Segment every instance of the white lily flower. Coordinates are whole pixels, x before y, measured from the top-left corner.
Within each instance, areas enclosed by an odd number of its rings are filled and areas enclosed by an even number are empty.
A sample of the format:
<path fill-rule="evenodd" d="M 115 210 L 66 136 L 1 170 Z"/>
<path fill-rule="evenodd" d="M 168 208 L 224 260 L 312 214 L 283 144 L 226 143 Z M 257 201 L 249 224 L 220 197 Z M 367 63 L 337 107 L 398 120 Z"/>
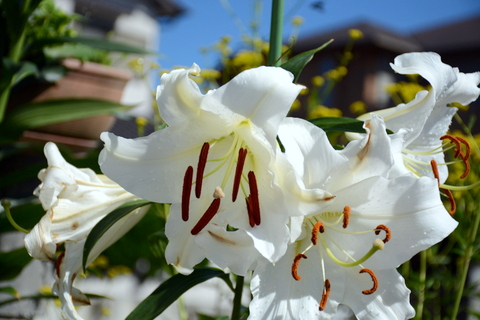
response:
<path fill-rule="evenodd" d="M 54 291 L 59 297 L 62 303 L 62 311 L 65 318 L 70 319 L 82 319 L 75 310 L 74 304 L 89 304 L 88 298 L 76 288 L 72 287 L 74 279 L 82 272 L 82 257 L 84 244 L 89 233 L 96 224 L 109 213 L 124 203 L 137 199 L 134 195 L 127 192 L 118 185 L 103 175 L 96 175 L 92 169 L 79 169 L 66 162 L 54 143 L 49 142 L 45 146 L 44 150 L 48 163 L 48 168 L 41 170 L 38 176 L 42 182 L 34 192 L 39 198 L 43 207 L 47 212 L 38 223 L 25 238 L 25 245 L 28 252 L 33 258 L 44 260 L 55 260 L 56 267 Z M 87 265 L 91 263 L 101 252 L 116 241 L 134 226 L 146 214 L 147 206 L 136 210 L 121 219 L 101 237 L 92 250 L 87 260 Z M 65 244 L 65 252 L 55 259 L 56 248 L 61 244 Z"/>
<path fill-rule="evenodd" d="M 329 319 L 336 315 L 338 306 L 345 305 L 352 309 L 358 319 L 407 319 L 413 317 L 414 311 L 409 302 L 409 291 L 402 278 L 394 269 L 417 253 L 440 241 L 453 231 L 457 224 L 443 207 L 438 193 L 436 180 L 429 177 L 416 178 L 409 174 L 388 178 L 391 168 L 396 164 L 391 149 L 392 139 L 402 139 L 398 136 L 390 138 L 386 133 L 382 119 L 374 115 L 364 124 L 368 134 L 361 140 L 353 142 L 340 152 L 333 150 L 323 130 L 299 119 L 288 119 L 280 126 L 279 137 L 284 146 L 287 159 L 292 163 L 297 175 L 297 184 L 300 189 L 324 189 L 333 195 L 329 201 L 313 202 L 291 187 L 292 195 L 305 204 L 298 207 L 306 212 L 300 237 L 288 249 L 286 254 L 275 265 L 265 264 L 256 270 L 251 285 L 254 298 L 250 306 L 250 319 Z"/>
<path fill-rule="evenodd" d="M 218 89 L 209 91 L 204 96 L 190 76 L 201 71 L 195 63 L 190 69 L 173 71 L 162 76 L 157 95 L 160 114 L 169 126 L 146 137 L 131 140 L 118 137 L 110 133 L 103 133 L 101 138 L 106 144 L 100 156 L 100 164 L 103 172 L 127 190 L 143 198 L 160 203 L 173 203 L 166 227 L 169 243 L 166 254 L 167 261 L 175 266 L 181 273 L 191 273 L 194 265 L 206 258 L 222 267 L 229 268 L 243 275 L 258 255 L 274 262 L 285 253 L 288 237 L 287 218 L 282 191 L 277 182 L 279 174 L 274 167 L 280 154 L 276 141 L 277 129 L 302 87 L 292 83 L 293 75 L 278 67 L 261 67 L 245 71 Z M 225 255 L 236 257 L 235 261 L 227 259 Z"/>
<path fill-rule="evenodd" d="M 467 151 L 460 156 L 462 144 L 468 149 L 468 145 L 464 140 L 446 135 L 448 129 L 451 123 L 452 118 L 458 109 L 449 105 L 456 102 L 466 106 L 477 99 L 480 94 L 480 72 L 466 74 L 442 62 L 438 54 L 431 52 L 417 52 L 403 54 L 396 57 L 391 67 L 399 74 L 418 74 L 428 81 L 432 88 L 428 91 L 420 91 L 412 101 L 406 104 L 401 104 L 395 107 L 373 112 L 384 118 L 387 128 L 394 132 L 407 131 L 404 135 L 403 154 L 402 164 L 417 176 L 429 176 L 438 178 L 440 183 L 444 183 L 448 176 L 448 169 L 444 159 L 443 148 L 450 143 L 454 143 L 458 153 L 455 157 L 460 157 L 460 161 L 464 161 L 468 171 L 468 162 Z M 370 119 L 370 114 L 366 114 L 359 117 L 360 120 Z M 357 139 L 362 136 L 358 134 L 349 134 L 350 138 Z M 436 164 L 431 164 L 433 159 Z"/>

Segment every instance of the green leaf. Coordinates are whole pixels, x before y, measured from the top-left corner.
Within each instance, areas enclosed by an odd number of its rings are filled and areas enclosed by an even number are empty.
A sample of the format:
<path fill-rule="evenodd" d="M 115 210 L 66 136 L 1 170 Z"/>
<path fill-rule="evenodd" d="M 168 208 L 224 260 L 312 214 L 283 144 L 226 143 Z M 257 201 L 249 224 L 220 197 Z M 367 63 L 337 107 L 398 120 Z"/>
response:
<path fill-rule="evenodd" d="M 313 58 L 314 54 L 323 49 L 330 44 L 334 40 L 332 39 L 321 46 L 317 48 L 301 53 L 293 57 L 283 64 L 280 67 L 291 72 L 294 76 L 294 83 L 296 83 L 300 75 L 304 68 Z"/>
<path fill-rule="evenodd" d="M 32 259 L 29 255 L 24 247 L 8 252 L 0 252 L 0 281 L 10 280 L 16 278 L 20 274 L 23 269 Z"/>
<path fill-rule="evenodd" d="M 154 52 L 148 51 L 141 48 L 136 47 L 129 45 L 117 42 L 113 42 L 105 39 L 101 39 L 78 37 L 58 37 L 46 38 L 38 39 L 30 43 L 25 47 L 24 52 L 28 52 L 32 50 L 38 50 L 47 46 L 51 46 L 60 45 L 66 43 L 77 43 L 89 46 L 98 49 L 109 51 L 128 53 L 139 54 L 154 54 Z"/>
<path fill-rule="evenodd" d="M 0 293 L 3 293 L 8 294 L 16 298 L 17 299 L 19 299 L 19 295 L 18 291 L 14 288 L 10 286 L 6 286 L 8 287 L 0 287 Z"/>
<path fill-rule="evenodd" d="M 200 269 L 196 269 L 188 276 L 178 274 L 170 278 L 164 282 L 151 294 L 135 308 L 125 320 L 134 320 L 138 319 L 147 320 L 153 319 L 159 315 L 171 304 L 175 301 L 185 292 L 194 286 L 214 277 L 219 277 L 223 279 L 229 276 L 219 269 L 202 268 Z"/>
<path fill-rule="evenodd" d="M 151 203 L 150 201 L 146 200 L 137 200 L 128 202 L 114 210 L 97 223 L 93 229 L 92 229 L 87 238 L 84 247 L 82 261 L 82 265 L 85 271 L 87 259 L 90 253 L 94 246 L 97 242 L 105 233 L 109 229 L 119 220 L 134 210 Z"/>
<path fill-rule="evenodd" d="M 350 132 L 363 133 L 367 133 L 363 127 L 364 122 L 353 118 L 343 117 L 322 117 L 320 118 L 312 119 L 308 120 L 315 125 L 326 131 L 332 130 L 339 131 Z"/>
<path fill-rule="evenodd" d="M 92 99 L 59 99 L 55 100 L 48 100 L 40 102 L 26 104 L 16 108 L 7 114 L 3 122 L 0 127 L 0 135 L 11 136 L 19 135 L 23 131 L 29 129 L 46 125 L 68 121 L 95 116 L 101 114 L 112 113 L 126 110 L 132 107 L 109 101 Z"/>

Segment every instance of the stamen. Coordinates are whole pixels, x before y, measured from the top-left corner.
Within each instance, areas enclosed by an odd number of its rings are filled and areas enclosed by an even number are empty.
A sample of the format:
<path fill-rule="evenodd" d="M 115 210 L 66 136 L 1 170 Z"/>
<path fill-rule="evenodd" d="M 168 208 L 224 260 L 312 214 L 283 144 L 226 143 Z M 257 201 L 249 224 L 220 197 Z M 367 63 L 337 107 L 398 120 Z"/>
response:
<path fill-rule="evenodd" d="M 441 189 L 439 190 L 443 191 L 448 198 L 450 203 L 450 207 L 449 214 L 452 215 L 455 213 L 456 209 L 456 204 L 455 200 L 451 191 L 447 189 Z"/>
<path fill-rule="evenodd" d="M 437 162 L 436 161 L 432 159 L 430 162 L 432 169 L 432 171 L 435 179 L 436 177 L 438 184 L 439 186 L 440 184 L 440 178 L 438 168 Z"/>
<path fill-rule="evenodd" d="M 183 183 L 182 196 L 181 208 L 182 212 L 182 217 L 183 221 L 188 221 L 189 217 L 189 208 L 193 176 L 193 167 L 189 166 L 186 171 L 185 174 Z"/>
<path fill-rule="evenodd" d="M 260 209 L 258 192 L 258 188 L 255 175 L 253 171 L 248 172 L 248 177 L 250 192 L 250 196 L 249 201 L 250 199 L 251 205 L 252 215 L 256 225 L 260 225 L 261 222 Z"/>
<path fill-rule="evenodd" d="M 197 169 L 196 177 L 195 194 L 197 198 L 200 198 L 201 194 L 202 184 L 205 167 L 207 162 L 209 147 L 210 146 L 208 142 L 205 142 L 202 147 L 199 157 L 199 159 Z"/>
<path fill-rule="evenodd" d="M 373 282 L 373 286 L 371 289 L 367 290 L 363 290 L 362 293 L 366 295 L 369 295 L 375 292 L 378 288 L 378 280 L 375 274 L 372 270 L 366 268 L 362 268 L 359 273 L 367 273 L 370 275 Z"/>
<path fill-rule="evenodd" d="M 223 191 L 221 187 L 217 186 L 214 191 L 213 196 L 213 198 L 218 199 L 223 198 L 225 197 L 225 193 Z"/>
<path fill-rule="evenodd" d="M 457 140 L 459 141 L 465 146 L 466 154 L 464 155 L 465 159 L 468 159 L 470 157 L 471 153 L 471 149 L 469 143 L 464 139 L 460 137 L 456 137 Z"/>
<path fill-rule="evenodd" d="M 300 253 L 296 255 L 292 264 L 291 272 L 294 279 L 298 281 L 302 279 L 301 276 L 298 275 L 298 267 L 299 263 L 302 258 L 307 259 L 307 256 L 304 254 Z"/>
<path fill-rule="evenodd" d="M 349 222 L 350 216 L 350 208 L 349 206 L 345 206 L 344 208 L 343 215 L 343 227 L 344 229 L 347 228 Z"/>
<path fill-rule="evenodd" d="M 251 195 L 247 198 L 245 198 L 247 210 L 249 221 L 250 226 L 253 227 L 255 226 L 255 222 L 253 217 L 251 203 Z"/>
<path fill-rule="evenodd" d="M 460 176 L 460 180 L 461 179 L 465 178 L 469 173 L 470 171 L 470 164 L 468 160 L 468 156 L 464 154 L 462 153 L 464 152 L 460 152 L 460 159 L 461 157 L 463 164 L 464 162 L 465 168 L 464 173 Z"/>
<path fill-rule="evenodd" d="M 321 222 L 317 222 L 312 229 L 311 241 L 313 245 L 316 245 L 318 240 L 318 232 L 322 233 L 325 231 L 324 224 Z"/>
<path fill-rule="evenodd" d="M 245 163 L 246 157 L 248 153 L 247 149 L 241 148 L 240 147 L 237 163 L 234 179 L 232 195 L 232 202 L 235 202 L 237 197 L 241 180 L 243 168 Z"/>
<path fill-rule="evenodd" d="M 382 224 L 380 226 L 379 224 L 376 228 L 375 234 L 378 235 L 379 235 L 381 230 L 385 231 L 386 235 L 384 239 L 383 238 L 383 243 L 387 243 L 391 238 L 391 233 L 390 229 L 386 226 Z"/>
<path fill-rule="evenodd" d="M 328 279 L 326 279 L 324 283 L 324 289 L 322 293 L 322 298 L 319 305 L 319 310 L 322 311 L 325 309 L 330 293 L 330 280 Z"/>
<path fill-rule="evenodd" d="M 442 140 L 446 139 L 450 140 L 450 142 L 455 144 L 456 146 L 455 150 L 455 154 L 454 156 L 456 159 L 459 155 L 461 151 L 461 148 L 459 140 L 457 140 L 457 138 L 451 135 L 448 135 L 448 134 L 441 137 L 440 136 L 440 140 Z"/>
<path fill-rule="evenodd" d="M 196 235 L 208 224 L 218 211 L 218 210 L 220 206 L 220 199 L 218 198 L 213 200 L 211 204 L 204 214 L 194 227 L 192 228 L 191 233 L 192 235 Z"/>

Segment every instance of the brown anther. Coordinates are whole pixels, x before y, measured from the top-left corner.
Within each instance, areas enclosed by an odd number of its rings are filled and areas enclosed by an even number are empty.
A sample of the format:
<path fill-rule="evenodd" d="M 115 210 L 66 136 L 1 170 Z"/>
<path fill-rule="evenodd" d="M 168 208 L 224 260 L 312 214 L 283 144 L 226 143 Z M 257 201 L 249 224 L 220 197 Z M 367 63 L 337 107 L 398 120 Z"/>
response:
<path fill-rule="evenodd" d="M 303 254 L 300 253 L 296 255 L 292 264 L 291 272 L 294 279 L 298 281 L 302 279 L 301 276 L 298 275 L 298 266 L 301 259 L 307 259 L 307 255 Z"/>
<path fill-rule="evenodd" d="M 350 208 L 349 206 L 345 206 L 344 208 L 343 215 L 343 227 L 344 229 L 347 228 L 349 222 L 350 216 Z"/>
<path fill-rule="evenodd" d="M 255 222 L 252 213 L 251 199 L 251 195 L 247 198 L 245 198 L 247 211 L 248 215 L 249 223 L 250 227 L 254 227 L 255 226 Z"/>
<path fill-rule="evenodd" d="M 311 242 L 315 245 L 317 244 L 318 240 L 318 232 L 322 233 L 325 231 L 324 224 L 321 222 L 317 222 L 312 229 L 311 240 Z"/>
<path fill-rule="evenodd" d="M 452 215 L 456 212 L 456 204 L 455 200 L 451 191 L 447 189 L 439 189 L 444 192 L 448 198 L 450 203 L 450 207 L 449 214 Z"/>
<path fill-rule="evenodd" d="M 462 179 L 464 179 L 469 174 L 470 170 L 470 164 L 468 160 L 467 159 L 463 159 L 463 161 L 465 165 L 465 169 L 464 173 L 459 177 Z"/>
<path fill-rule="evenodd" d="M 440 185 L 440 178 L 438 168 L 437 162 L 436 161 L 432 159 L 430 162 L 433 174 L 435 179 L 437 179 L 438 185 Z"/>
<path fill-rule="evenodd" d="M 232 202 L 235 202 L 237 197 L 240 185 L 242 174 L 243 168 L 245 163 L 246 157 L 248 153 L 247 149 L 241 148 L 240 149 L 238 155 L 237 165 L 236 168 L 233 185 L 232 198 Z"/>
<path fill-rule="evenodd" d="M 461 158 L 463 163 L 464 163 L 465 167 L 464 173 L 459 177 L 462 179 L 464 178 L 469 174 L 470 170 L 470 164 L 468 160 L 468 156 L 466 155 L 462 152 L 461 151 L 459 157 Z"/>
<path fill-rule="evenodd" d="M 251 204 L 252 215 L 256 225 L 260 225 L 261 222 L 260 209 L 259 201 L 258 188 L 255 175 L 253 171 L 248 172 L 248 179 L 250 191 L 250 195 L 249 200 Z"/>
<path fill-rule="evenodd" d="M 208 142 L 205 142 L 202 147 L 199 157 L 199 159 L 197 169 L 196 177 L 195 194 L 197 198 L 200 198 L 201 194 L 203 177 L 207 161 L 209 149 L 210 146 Z"/>
<path fill-rule="evenodd" d="M 183 183 L 182 194 L 182 200 L 181 205 L 182 217 L 183 221 L 188 221 L 189 217 L 189 210 L 191 191 L 192 187 L 193 175 L 193 167 L 189 166 L 186 171 L 185 174 Z"/>
<path fill-rule="evenodd" d="M 461 157 L 465 160 L 469 158 L 471 154 L 471 149 L 469 143 L 464 139 L 460 137 L 456 137 L 456 139 L 462 143 L 465 147 L 465 149 L 466 153 Z"/>
<path fill-rule="evenodd" d="M 327 301 L 330 294 L 330 280 L 328 279 L 326 279 L 324 283 L 324 288 L 322 292 L 322 297 L 319 306 L 319 310 L 322 311 L 326 308 Z"/>
<path fill-rule="evenodd" d="M 375 232 L 376 235 L 379 235 L 381 230 L 382 230 L 386 233 L 385 237 L 382 241 L 385 243 L 387 243 L 391 238 L 391 233 L 390 229 L 386 226 L 382 224 L 381 224 L 377 226 Z"/>
<path fill-rule="evenodd" d="M 373 286 L 371 289 L 367 290 L 363 290 L 362 293 L 366 295 L 369 295 L 375 292 L 378 288 L 378 280 L 375 274 L 372 270 L 366 268 L 362 268 L 359 273 L 367 273 L 370 275 L 373 282 Z"/>
<path fill-rule="evenodd" d="M 213 200 L 211 204 L 204 214 L 193 228 L 192 227 L 191 233 L 192 235 L 196 235 L 208 224 L 218 211 L 218 210 L 220 206 L 220 198 L 218 198 Z"/>
<path fill-rule="evenodd" d="M 446 139 L 450 140 L 450 142 L 455 144 L 456 146 L 455 150 L 455 154 L 454 156 L 456 159 L 459 155 L 461 151 L 461 146 L 459 141 L 456 137 L 447 134 L 441 137 L 440 136 L 440 140 L 444 140 Z"/>

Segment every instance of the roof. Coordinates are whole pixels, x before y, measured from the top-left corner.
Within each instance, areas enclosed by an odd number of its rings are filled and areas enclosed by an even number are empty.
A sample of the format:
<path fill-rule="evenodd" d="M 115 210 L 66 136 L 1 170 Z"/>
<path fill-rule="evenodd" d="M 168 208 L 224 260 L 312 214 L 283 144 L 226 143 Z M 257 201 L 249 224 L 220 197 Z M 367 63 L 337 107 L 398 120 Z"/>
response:
<path fill-rule="evenodd" d="M 362 22 L 362 23 L 340 28 L 332 31 L 311 36 L 298 41 L 295 46 L 295 50 L 300 52 L 318 47 L 329 40 L 334 39 L 333 43 L 329 45 L 328 49 L 344 48 L 349 39 L 349 35 L 348 30 L 353 28 L 362 31 L 364 37 L 356 42 L 355 46 L 372 45 L 397 53 L 416 51 L 422 50 L 422 47 L 416 39 L 409 36 L 403 36 L 367 22 Z"/>
<path fill-rule="evenodd" d="M 472 18 L 434 28 L 414 34 L 413 37 L 423 45 L 428 50 L 439 52 L 466 51 L 473 49 L 480 49 L 480 15 Z"/>

